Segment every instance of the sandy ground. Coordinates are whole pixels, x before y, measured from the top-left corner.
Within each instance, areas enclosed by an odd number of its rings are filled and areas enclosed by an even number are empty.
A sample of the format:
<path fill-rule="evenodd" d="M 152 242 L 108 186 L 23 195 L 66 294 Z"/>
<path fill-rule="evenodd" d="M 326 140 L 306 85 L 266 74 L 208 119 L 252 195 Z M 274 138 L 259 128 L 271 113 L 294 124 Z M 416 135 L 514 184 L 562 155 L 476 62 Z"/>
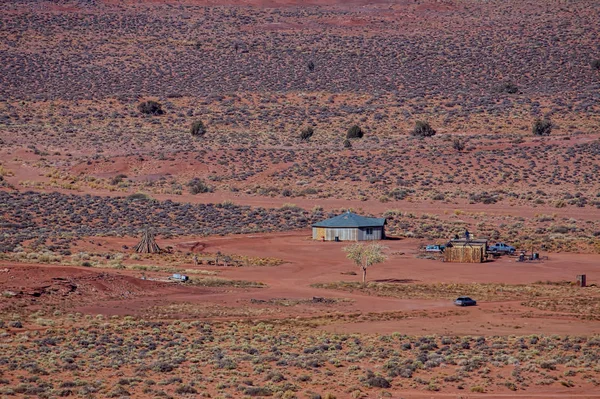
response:
<path fill-rule="evenodd" d="M 480 302 L 476 308 L 458 309 L 448 300 L 404 299 L 370 296 L 360 292 L 345 292 L 313 288 L 310 284 L 343 281 L 360 281 L 360 275 L 342 274 L 357 270 L 345 257 L 341 249 L 344 244 L 309 240 L 309 231 L 295 233 L 216 237 L 205 238 L 200 241 L 206 253 L 233 253 L 241 255 L 279 258 L 285 261 L 283 265 L 267 267 L 237 267 L 181 265 L 182 268 L 219 271 L 219 278 L 262 282 L 269 287 L 260 289 L 204 288 L 140 280 L 141 272 L 126 270 L 121 271 L 44 265 L 26 266 L 2 263 L 8 271 L 0 274 L 0 283 L 4 289 L 29 293 L 51 288 L 60 277 L 79 285 L 77 301 L 70 303 L 71 309 L 91 314 L 123 315 L 140 313 L 153 306 L 178 305 L 197 305 L 236 309 L 252 309 L 254 317 L 311 317 L 321 315 L 340 316 L 340 322 L 324 327 L 327 331 L 389 334 L 395 332 L 414 334 L 500 335 L 541 333 L 550 334 L 594 334 L 600 330 L 600 322 L 583 321 L 571 315 L 552 314 L 521 306 L 520 301 Z M 390 257 L 385 263 L 374 266 L 368 272 L 368 281 L 399 283 L 490 283 L 525 284 L 540 281 L 574 281 L 577 274 L 587 274 L 589 284 L 596 283 L 599 255 L 550 254 L 549 259 L 539 263 L 519 263 L 509 256 L 483 264 L 448 264 L 440 261 L 415 258 L 419 242 L 415 240 L 390 240 L 385 242 Z M 314 297 L 333 298 L 341 301 L 327 306 L 300 305 L 288 308 L 269 305 L 268 301 L 284 298 L 290 300 L 309 300 Z M 341 315 L 398 312 L 403 316 L 385 320 L 364 322 L 360 320 L 344 321 Z M 210 314 L 188 314 L 181 309 L 176 315 L 184 319 L 197 317 L 220 318 Z M 178 242 L 184 246 L 196 241 L 192 237 L 170 241 L 176 248 Z M 103 247 L 120 247 L 124 241 L 104 240 Z M 34 299 L 34 303 L 40 303 L 46 295 Z M 167 273 L 154 273 L 165 278 Z"/>

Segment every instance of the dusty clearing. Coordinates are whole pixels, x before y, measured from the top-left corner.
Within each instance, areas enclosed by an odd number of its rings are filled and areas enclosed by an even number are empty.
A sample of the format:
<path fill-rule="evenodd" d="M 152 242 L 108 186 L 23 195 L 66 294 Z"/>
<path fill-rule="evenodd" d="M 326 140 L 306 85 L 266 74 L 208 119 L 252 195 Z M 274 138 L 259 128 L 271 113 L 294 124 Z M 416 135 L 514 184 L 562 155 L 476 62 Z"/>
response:
<path fill-rule="evenodd" d="M 7 349 L 15 338 L 26 345 L 40 342 L 41 348 L 60 348 L 67 344 L 80 360 L 86 359 L 81 342 L 90 334 L 116 353 L 93 358 L 107 380 L 121 381 L 116 388 L 85 381 L 79 388 L 105 391 L 107 395 L 142 392 L 140 385 L 149 393 L 148 381 L 176 375 L 176 380 L 162 385 L 173 392 L 200 391 L 221 394 L 231 389 L 251 395 L 255 390 L 263 395 L 298 391 L 349 394 L 355 391 L 381 393 L 375 386 L 391 384 L 384 391 L 410 398 L 425 398 L 423 390 L 436 397 L 459 397 L 465 389 L 472 398 L 481 390 L 488 397 L 596 397 L 595 372 L 590 363 L 597 355 L 598 308 L 580 308 L 574 301 L 554 311 L 544 308 L 554 299 L 586 299 L 585 306 L 595 306 L 600 296 L 594 277 L 599 255 L 552 254 L 542 263 L 516 264 L 515 259 L 506 257 L 480 265 L 453 265 L 434 260 L 416 258 L 418 240 L 387 240 L 390 260 L 369 270 L 369 289 L 315 289 L 315 284 L 355 284 L 360 278 L 347 272 L 355 271 L 340 249 L 343 244 L 309 241 L 307 231 L 295 233 L 284 233 L 172 239 L 161 243 L 177 248 L 201 247 L 201 261 L 210 263 L 195 265 L 191 253 L 177 252 L 172 255 L 147 255 L 137 259 L 124 258 L 120 270 L 99 263 L 91 267 L 44 264 L 2 263 L 0 281 L 5 293 L 4 308 Z M 162 348 L 160 358 L 139 362 L 135 369 L 114 374 L 104 367 L 117 360 L 131 362 L 118 343 L 121 338 L 134 343 L 151 330 L 159 347 L 175 340 L 179 349 Z M 277 266 L 216 266 L 207 260 L 217 253 L 282 260 Z M 193 282 L 185 285 L 156 281 L 168 276 L 167 267 L 190 273 Z M 32 372 L 58 376 L 69 371 L 69 360 L 61 366 L 38 362 Z M 216 277 L 221 282 L 244 281 L 262 282 L 261 288 L 240 288 L 228 284 L 204 287 L 198 282 Z M 451 304 L 457 289 L 480 300 L 476 308 L 458 308 Z M 98 239 L 94 245 L 109 253 L 130 244 L 132 240 Z M 581 273 L 589 274 L 591 287 L 581 288 L 559 283 Z M 203 346 L 207 339 L 221 356 L 210 357 Z M 338 384 L 325 384 L 326 376 L 339 376 Z M 215 385 L 203 378 L 216 378 L 232 382 Z M 247 376 L 244 382 L 231 385 L 240 373 Z M 162 330 L 176 334 L 163 342 Z M 151 343 L 145 338 L 143 346 L 134 345 L 134 353 Z M 267 341 L 279 348 L 270 356 Z M 77 331 L 76 335 L 63 336 L 60 331 Z M 155 267 L 163 258 L 163 270 Z M 21 361 L 34 360 L 20 354 Z"/>
<path fill-rule="evenodd" d="M 19 0 L 0 3 L 0 398 L 248 398 L 257 397 L 325 399 L 344 398 L 600 398 L 600 132 L 600 24 L 600 8 L 594 0 L 572 2 L 343 0 L 71 0 L 49 1 Z M 345 258 L 341 244 L 310 241 L 309 225 L 347 210 L 387 219 L 386 262 L 368 270 L 368 285 L 360 285 L 360 271 Z M 440 244 L 465 231 L 542 255 L 544 261 L 519 263 L 509 255 L 484 264 L 447 264 L 420 251 L 425 244 Z M 165 253 L 149 255 L 132 253 L 144 229 L 151 227 Z M 461 294 L 478 299 L 477 307 L 457 308 L 451 301 Z M 417 138 L 419 121 L 427 121 L 435 135 Z M 186 285 L 169 281 L 174 272 L 190 276 Z M 572 284 L 580 273 L 588 275 L 588 288 Z"/>

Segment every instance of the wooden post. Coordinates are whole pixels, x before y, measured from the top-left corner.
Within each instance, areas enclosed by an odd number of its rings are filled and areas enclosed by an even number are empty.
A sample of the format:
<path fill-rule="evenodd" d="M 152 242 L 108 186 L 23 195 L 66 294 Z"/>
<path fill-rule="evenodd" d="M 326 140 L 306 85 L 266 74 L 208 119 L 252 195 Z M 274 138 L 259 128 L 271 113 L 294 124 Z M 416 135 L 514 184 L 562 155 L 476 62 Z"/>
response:
<path fill-rule="evenodd" d="M 577 285 L 580 287 L 586 287 L 586 275 L 584 274 L 582 275 L 577 275 Z"/>

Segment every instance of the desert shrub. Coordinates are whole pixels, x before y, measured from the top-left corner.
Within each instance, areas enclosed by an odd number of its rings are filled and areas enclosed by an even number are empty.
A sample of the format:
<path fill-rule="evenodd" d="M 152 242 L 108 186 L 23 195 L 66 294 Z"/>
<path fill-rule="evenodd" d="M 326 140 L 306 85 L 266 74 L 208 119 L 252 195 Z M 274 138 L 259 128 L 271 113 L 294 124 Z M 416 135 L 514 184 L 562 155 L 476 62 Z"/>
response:
<path fill-rule="evenodd" d="M 198 178 L 193 178 L 195 179 L 190 180 L 187 185 L 189 189 L 189 192 L 194 195 L 201 193 L 205 193 L 212 192 L 213 188 L 209 186 L 202 180 Z"/>
<path fill-rule="evenodd" d="M 566 226 L 555 226 L 552 228 L 552 232 L 561 234 L 565 234 L 569 233 L 570 229 Z"/>
<path fill-rule="evenodd" d="M 189 385 L 180 385 L 180 386 L 176 388 L 175 393 L 180 394 L 197 394 L 198 392 L 195 388 Z"/>
<path fill-rule="evenodd" d="M 315 63 L 311 60 L 310 60 L 307 65 L 309 72 L 314 72 L 315 67 Z"/>
<path fill-rule="evenodd" d="M 120 385 L 117 385 L 115 388 L 105 395 L 109 398 L 117 398 L 131 395 L 127 390 Z"/>
<path fill-rule="evenodd" d="M 599 71 L 600 71 L 600 59 L 596 59 L 592 61 L 591 65 L 594 70 Z"/>
<path fill-rule="evenodd" d="M 140 103 L 138 106 L 138 110 L 142 113 L 148 115 L 161 115 L 165 113 L 162 109 L 162 105 L 159 103 L 155 101 L 151 100 Z"/>
<path fill-rule="evenodd" d="M 552 370 L 556 370 L 556 362 L 555 362 L 551 360 L 549 361 L 543 361 L 540 363 L 540 367 L 543 369 Z"/>
<path fill-rule="evenodd" d="M 469 195 L 469 200 L 473 203 L 493 204 L 497 202 L 499 197 L 495 194 L 491 193 L 485 192 L 479 193 L 473 193 Z"/>
<path fill-rule="evenodd" d="M 110 184 L 112 185 L 116 185 L 122 182 L 123 180 L 124 179 L 128 177 L 124 174 L 118 174 L 110 180 Z"/>
<path fill-rule="evenodd" d="M 161 361 L 162 362 L 156 362 L 152 367 L 152 369 L 156 372 L 167 373 L 173 371 L 175 367 L 169 363 Z"/>
<path fill-rule="evenodd" d="M 519 89 L 518 86 L 511 82 L 505 82 L 507 83 L 503 83 L 499 88 L 499 91 L 510 94 L 514 94 L 518 93 Z"/>
<path fill-rule="evenodd" d="M 250 396 L 272 396 L 272 393 L 270 389 L 265 387 L 248 387 L 244 390 L 244 394 Z"/>
<path fill-rule="evenodd" d="M 460 152 L 461 151 L 463 151 L 466 147 L 465 141 L 459 138 L 456 138 L 454 139 L 452 144 L 454 149 Z"/>
<path fill-rule="evenodd" d="M 300 135 L 301 140 L 306 141 L 307 141 L 312 137 L 314 133 L 314 129 L 310 126 L 304 129 L 303 129 Z"/>
<path fill-rule="evenodd" d="M 365 382 L 369 387 L 384 388 L 390 388 L 391 386 L 390 382 L 385 378 L 381 376 L 376 375 L 372 372 L 368 372 L 366 378 L 365 377 Z"/>
<path fill-rule="evenodd" d="M 436 131 L 432 128 L 428 122 L 421 121 L 417 121 L 413 130 L 411 134 L 416 137 L 430 137 L 435 135 Z"/>
<path fill-rule="evenodd" d="M 559 200 L 555 202 L 554 205 L 557 208 L 563 208 L 567 206 L 567 203 L 563 200 Z"/>
<path fill-rule="evenodd" d="M 344 148 L 352 148 L 352 145 L 349 139 L 345 139 L 343 143 Z"/>
<path fill-rule="evenodd" d="M 390 191 L 387 195 L 395 200 L 403 200 L 409 195 L 415 191 L 410 189 L 405 189 L 395 188 L 394 190 Z"/>
<path fill-rule="evenodd" d="M 346 137 L 348 139 L 359 139 L 363 137 L 364 133 L 362 129 L 357 125 L 354 125 L 348 129 Z"/>
<path fill-rule="evenodd" d="M 203 122 L 199 120 L 192 123 L 190 131 L 191 135 L 196 137 L 197 136 L 202 136 L 206 133 L 206 129 L 204 124 Z"/>
<path fill-rule="evenodd" d="M 127 197 L 128 200 L 131 201 L 147 201 L 150 199 L 147 194 L 141 193 L 135 193 L 128 196 Z"/>
<path fill-rule="evenodd" d="M 534 123 L 532 129 L 532 133 L 537 136 L 549 136 L 551 133 L 553 126 L 551 121 L 546 119 L 545 120 L 537 119 Z"/>

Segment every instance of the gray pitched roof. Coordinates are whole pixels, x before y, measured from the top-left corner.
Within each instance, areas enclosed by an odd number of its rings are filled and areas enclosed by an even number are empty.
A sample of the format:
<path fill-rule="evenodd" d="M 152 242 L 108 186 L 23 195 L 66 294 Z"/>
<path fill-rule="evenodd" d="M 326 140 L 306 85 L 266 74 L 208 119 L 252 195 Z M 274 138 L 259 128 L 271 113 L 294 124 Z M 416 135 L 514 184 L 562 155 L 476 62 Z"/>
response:
<path fill-rule="evenodd" d="M 386 222 L 386 218 L 375 218 L 365 217 L 349 212 L 347 212 L 335 217 L 316 223 L 311 227 L 336 228 L 351 228 L 374 227 L 380 227 L 384 226 Z"/>

